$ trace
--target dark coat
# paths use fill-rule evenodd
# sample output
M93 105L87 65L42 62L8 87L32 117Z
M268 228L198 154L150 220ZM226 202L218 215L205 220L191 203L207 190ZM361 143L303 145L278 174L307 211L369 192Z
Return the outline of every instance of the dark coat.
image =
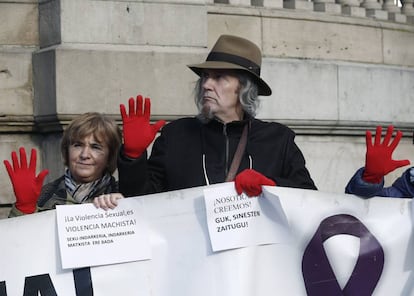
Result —
M282 124L265 122L255 119L224 124L214 120L204 124L196 118L183 118L171 122L163 128L159 137L155 140L150 157L147 162L147 156L145 152L137 159L129 159L121 154L118 160L118 167L120 190L125 196L130 196L174 190L206 185L208 180L209 184L220 183L224 181L239 141L244 125L249 123L249 131L247 145L238 172L250 167L251 159L251 168L274 180L278 186L312 189L316 188L305 165L304 157L294 141L295 134L292 130ZM203 166L203 154L205 160Z
M381 181L381 183L376 184L365 182L362 177L363 176L364 168L360 168L349 181L345 189L345 193L353 194L357 195L361 197L367 197L367 198L376 196L389 197L414 197L414 185L410 179L411 176L410 171L413 170L413 176L414 174L414 168L410 168L405 171L400 177L396 179L392 185L388 187L384 187L384 180Z

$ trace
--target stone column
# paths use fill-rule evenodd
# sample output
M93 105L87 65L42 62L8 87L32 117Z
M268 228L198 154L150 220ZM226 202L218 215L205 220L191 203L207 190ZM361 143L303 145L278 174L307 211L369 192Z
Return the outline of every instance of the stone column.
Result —
M304 0L284 0L283 5L284 8L294 9L303 10L313 10L313 2L308 1Z
M407 16L407 22L412 23L414 23L414 8L413 3L414 5L414 0L401 0L402 6L401 10L403 14Z
M402 23L406 23L407 21L407 17L401 13L401 8L396 5L393 0L385 0L382 6L382 8L386 11L388 11L388 19L391 21Z
M368 17L372 17L377 19L386 20L388 19L388 12L383 10L382 9L382 5L376 0L364 0L361 6L365 8L366 8L366 16Z
M263 6L269 8L283 8L283 0L263 0Z
M250 0L229 0L229 4L234 5L249 6L251 6L251 4Z
M18 147L26 147L26 152L30 153L30 148L34 148L38 151L37 158L38 168L44 168L41 146L33 117L32 53L38 48L38 27L37 22L38 18L37 1L0 1L0 125L0 160L11 160L11 151L18 151ZM5 167L1 163L0 176L0 219L7 218L11 205L16 199Z
M196 75L185 66L202 61L207 47L207 8L194 0L185 3L156 1L121 1L111 0L103 1L81 0L49 0L39 2L40 49L33 54L34 89L34 116L41 132L54 132L58 126L64 126L76 116L85 112L92 111L102 112L120 122L119 104L127 102L128 98L141 94L152 99L152 119L162 118L167 120L174 116L193 113L194 105L190 99ZM43 166L54 171L63 171L55 168L58 162L48 156ZM60 154L50 152L51 156Z
M365 8L359 6L361 4L359 0L337 0L342 6L342 13L346 15L361 17L365 17L366 15L366 13Z
M335 4L335 0L314 0L314 9L315 11L326 12L332 14L340 14L341 12L341 5L336 3Z

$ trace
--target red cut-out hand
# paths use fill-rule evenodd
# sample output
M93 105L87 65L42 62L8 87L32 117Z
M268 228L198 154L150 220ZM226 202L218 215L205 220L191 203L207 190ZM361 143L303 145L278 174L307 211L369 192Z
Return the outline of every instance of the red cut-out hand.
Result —
M16 203L15 205L18 210L24 213L29 214L35 212L38 199L39 198L44 179L48 173L46 169L42 171L36 176L36 165L37 159L36 150L32 148L31 153L30 163L28 167L25 148L21 147L19 150L20 154L20 164L16 153L14 150L11 155L12 159L13 167L8 160L4 160L4 164L6 168L12 184L16 199Z
M122 103L120 106L120 112L122 117L123 125L124 149L125 155L132 158L137 158L144 152L154 139L158 131L165 125L165 121L161 120L152 125L150 123L150 113L151 105L150 98L145 98L144 105L144 110L143 107L143 96L138 95L135 102L133 97L128 100L129 106L129 110L128 115L125 107Z
M373 183L380 183L385 175L400 167L410 164L409 160L392 160L392 154L396 148L403 134L401 131L397 131L395 138L391 141L394 126L390 125L387 130L387 132L382 143L381 142L381 137L382 127L377 125L374 143L372 143L372 136L370 131L366 131L366 152L365 169L362 177L366 182Z

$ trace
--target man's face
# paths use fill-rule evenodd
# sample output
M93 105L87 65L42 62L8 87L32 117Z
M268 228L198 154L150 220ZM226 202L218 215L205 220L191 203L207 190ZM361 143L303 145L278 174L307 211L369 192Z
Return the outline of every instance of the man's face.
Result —
M242 119L243 112L238 98L239 94L240 83L234 72L227 70L205 70L202 74L202 103L203 107L202 112L208 118L216 117L224 122L228 122Z

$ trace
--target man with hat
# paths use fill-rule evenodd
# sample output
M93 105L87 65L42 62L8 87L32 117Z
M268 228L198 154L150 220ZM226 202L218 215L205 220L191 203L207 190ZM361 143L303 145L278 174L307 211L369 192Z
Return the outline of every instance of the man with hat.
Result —
M262 185L272 185L311 189L316 188L305 165L304 157L294 141L295 134L291 129L279 123L262 121L255 118L256 110L259 104L258 95L268 96L272 93L271 88L260 78L261 52L256 45L248 40L235 36L221 35L215 44L204 63L187 66L199 76L195 89L195 100L199 113L196 117L188 117L172 121L163 128L160 135L155 141L148 159L146 149L152 142L157 132L166 122L160 121L150 125L150 100L141 96L129 99L129 113L121 103L120 107L124 128L124 145L118 161L118 167L120 190L125 196L130 196L181 189L229 181L234 181L238 195L244 191L248 196L258 196L262 191Z

